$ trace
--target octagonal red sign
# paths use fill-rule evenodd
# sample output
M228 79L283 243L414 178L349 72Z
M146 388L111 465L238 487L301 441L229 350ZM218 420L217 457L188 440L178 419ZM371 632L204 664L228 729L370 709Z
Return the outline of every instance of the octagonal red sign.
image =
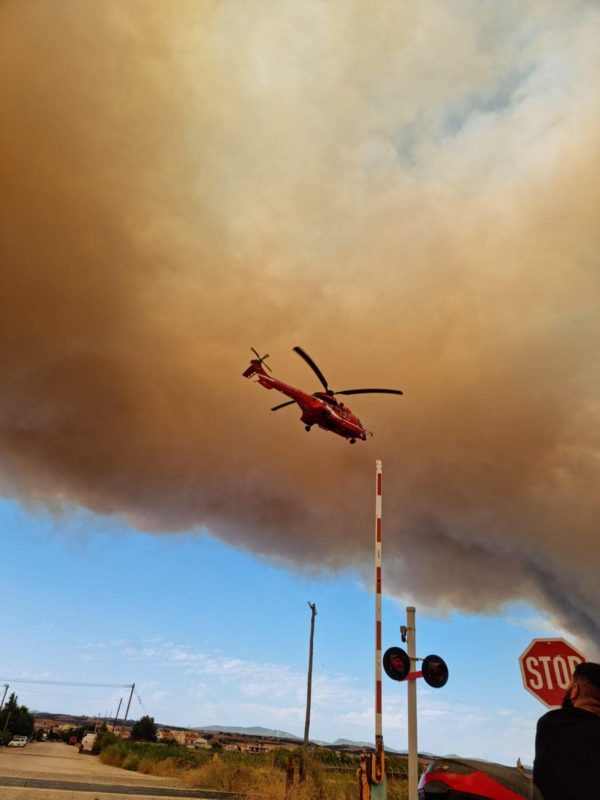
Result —
M570 682L573 672L578 664L586 661L586 657L572 645L562 638L552 638L550 639L534 639L520 657L519 661L524 685L527 690L548 708L557 708L561 706L567 688Z

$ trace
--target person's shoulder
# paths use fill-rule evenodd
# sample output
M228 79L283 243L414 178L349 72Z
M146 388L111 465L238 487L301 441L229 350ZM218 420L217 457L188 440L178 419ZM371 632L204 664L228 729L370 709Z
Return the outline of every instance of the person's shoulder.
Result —
M574 708L561 708L552 710L543 715L538 721L538 730L552 728L554 727L587 724L600 725L600 716L597 715L583 709L572 707Z
M571 709L558 708L551 710L546 713L539 719L539 723L550 723L564 719L566 715Z
M551 710L539 718L537 725L538 730L558 726L566 722L572 718L572 714L570 712L575 709L566 709L560 708Z

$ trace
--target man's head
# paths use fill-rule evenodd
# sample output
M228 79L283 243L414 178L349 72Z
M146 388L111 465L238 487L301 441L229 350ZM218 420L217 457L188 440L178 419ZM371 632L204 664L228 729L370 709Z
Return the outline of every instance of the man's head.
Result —
M568 687L563 702L563 708L573 707L586 708L600 714L600 664L588 662L580 663L575 670L571 682Z

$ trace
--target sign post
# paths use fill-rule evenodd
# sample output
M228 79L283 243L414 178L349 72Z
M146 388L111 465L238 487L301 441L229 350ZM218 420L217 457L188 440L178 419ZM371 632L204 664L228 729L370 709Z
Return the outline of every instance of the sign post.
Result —
M548 709L560 708L568 686L577 665L586 661L586 657L572 645L562 638L551 638L547 639L534 639L519 658L519 662L524 686L526 690L544 704Z
M409 678L407 690L408 694L408 800L418 800L418 755L417 732L417 689L416 680ZM407 607L407 648L410 661L410 673L416 673L416 642L415 607Z

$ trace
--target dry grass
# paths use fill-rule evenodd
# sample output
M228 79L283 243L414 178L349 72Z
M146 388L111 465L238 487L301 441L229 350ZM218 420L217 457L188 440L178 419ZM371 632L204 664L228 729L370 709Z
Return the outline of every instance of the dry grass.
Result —
M147 758L140 759L137 770L142 773L159 777L169 777L182 778L184 773L190 770L193 766L191 761L175 757L171 757L160 761L153 761Z
M120 747L101 752L100 758L105 763L159 777L175 778L196 789L216 790L250 795L261 800L285 800L285 786L286 774L281 764L277 765L274 757L255 759L226 755L219 755L199 764L182 757L169 757L159 760L124 747ZM300 784L296 773L294 789L290 800L355 800L357 793L357 779L354 770L341 771L326 767L316 759L308 759L306 782ZM407 800L407 788L405 779L388 780L388 800Z
M257 796L261 800L285 800L285 772L269 764L262 766L219 758L198 768L170 774L181 779L193 788L227 791ZM355 800L357 793L357 777L351 772L342 772L326 769L316 761L308 764L306 781L300 785L297 774L291 800ZM388 783L388 800L405 800L407 796L405 781L395 780Z
M122 767L124 759L120 755L106 753L102 752L99 757L102 762L110 766L118 767Z

